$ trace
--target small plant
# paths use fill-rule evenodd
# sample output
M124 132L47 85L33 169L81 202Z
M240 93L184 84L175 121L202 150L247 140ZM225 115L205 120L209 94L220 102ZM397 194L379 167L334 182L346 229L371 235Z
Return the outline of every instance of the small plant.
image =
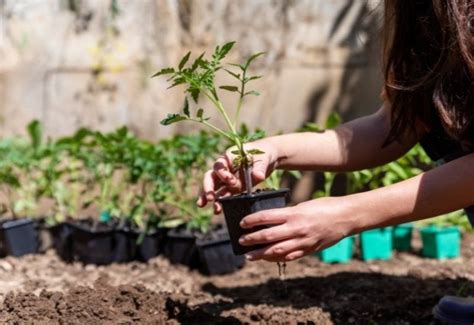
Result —
M253 156L264 153L257 149L245 150L244 143L254 140L252 136L243 136L238 131L237 127L240 122L240 115L244 99L248 96L256 96L260 94L254 90L249 90L249 83L262 77L249 75L249 68L253 61L265 53L261 52L254 54L242 64L231 63L228 68L223 65L222 61L234 46L234 42L230 42L221 46L217 46L210 59L206 59L204 52L194 60L192 64L187 65L192 52L187 53L180 61L177 68L169 67L158 71L153 77L164 75L169 76L170 88L180 85L186 85L186 95L184 101L182 114L170 114L161 121L161 125L169 125L177 122L186 121L195 122L206 126L217 132L229 140L237 148L232 153L236 155L233 164L234 169L243 171L246 189L248 195L252 193L251 169L253 162ZM222 116L227 127L226 131L209 122L210 118L205 116L205 109L198 106L201 95L208 99ZM220 99L219 90L236 93L238 98L233 118ZM215 81L216 73L224 71L237 80L237 85L226 85L216 86ZM196 105L195 114L192 114L188 97L189 95Z

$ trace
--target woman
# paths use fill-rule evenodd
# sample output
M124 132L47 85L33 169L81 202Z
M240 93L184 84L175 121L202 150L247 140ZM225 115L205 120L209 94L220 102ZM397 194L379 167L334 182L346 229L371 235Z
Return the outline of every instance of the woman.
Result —
M243 236L240 240L242 245L266 244L265 248L247 253L248 260L289 261L328 247L345 237L369 229L423 219L474 205L474 125L474 2L470 0L386 0L385 5L384 58L385 84L383 93L384 105L375 114L355 120L323 133L302 133L277 136L250 143L247 147L260 149L266 153L255 158L252 178L256 183L264 180L275 168L284 169L339 171L359 170L385 164L401 156L420 141L431 158L446 163L423 174L396 184L367 192L339 197L329 197L308 201L292 207L258 212L243 219L241 226L245 228L270 224L275 226ZM213 201L217 213L221 209L215 202L217 196L240 192L243 188L240 179L232 173L232 155L229 151L216 162L213 169L206 174L198 205L203 206Z

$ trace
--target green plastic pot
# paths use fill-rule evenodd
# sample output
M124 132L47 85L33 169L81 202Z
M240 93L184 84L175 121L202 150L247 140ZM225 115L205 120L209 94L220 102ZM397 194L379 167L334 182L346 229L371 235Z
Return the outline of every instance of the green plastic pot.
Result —
M351 260L353 253L353 247L354 239L351 235L351 237L347 237L341 240L336 244L321 251L316 254L323 262L328 263L347 263Z
M420 229L423 245L422 252L422 256L439 259L455 258L460 256L461 234L459 227L455 226L443 227L432 225Z
M392 246L393 231L392 227L388 227L384 228L380 228L366 231L360 234L361 256L364 261L379 260L389 260L392 256L392 252L393 244Z
M393 230L393 248L398 251L405 252L411 251L412 249L411 243L412 239L413 228L413 224L409 223L405 224L402 224L394 227Z

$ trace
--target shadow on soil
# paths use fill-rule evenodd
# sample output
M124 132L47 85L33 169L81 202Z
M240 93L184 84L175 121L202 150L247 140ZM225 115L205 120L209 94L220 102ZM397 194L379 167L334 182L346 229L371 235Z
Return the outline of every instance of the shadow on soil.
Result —
M284 284L279 279L271 279L265 283L253 286L225 287L218 287L211 283L203 284L203 290L215 296L216 301L201 304L192 308L175 301L169 301L167 305L172 306L175 313L174 318L184 322L195 319L213 321L210 323L240 324L239 320L232 317L219 317L223 311L239 308L248 305L288 306L296 310L318 307L331 315L332 320L337 324L345 324L350 320L356 324L385 323L405 323L428 324L433 322L431 311L433 307L444 294L457 295L462 287L464 295L474 295L474 283L465 279L422 279L410 276L395 276L372 273L353 273L345 272L322 277L309 277L286 280Z

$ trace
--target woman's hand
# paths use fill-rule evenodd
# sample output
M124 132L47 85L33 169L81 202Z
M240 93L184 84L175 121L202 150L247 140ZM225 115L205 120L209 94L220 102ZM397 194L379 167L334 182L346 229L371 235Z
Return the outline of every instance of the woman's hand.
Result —
M348 218L350 213L354 213L345 197L328 197L305 202L292 207L260 211L244 218L241 223L241 228L251 228L261 225L272 225L272 227L242 236L239 241L241 245L247 246L258 244L269 244L266 247L246 253L246 258L253 261L261 259L274 262L290 261L330 246L352 233L353 221Z
M203 181L203 188L199 196L197 203L198 207L203 207L210 202L214 202L214 210L216 214L221 212L221 206L216 201L218 197L223 197L242 192L244 182L243 177L233 166L233 162L235 155L231 153L236 148L234 147L228 149L223 156L216 160L212 169L206 172ZM265 153L253 156L252 178L253 186L265 180L268 175L275 169L279 158L277 147L268 139L264 139L246 144L244 146L245 150L254 149L259 149Z

